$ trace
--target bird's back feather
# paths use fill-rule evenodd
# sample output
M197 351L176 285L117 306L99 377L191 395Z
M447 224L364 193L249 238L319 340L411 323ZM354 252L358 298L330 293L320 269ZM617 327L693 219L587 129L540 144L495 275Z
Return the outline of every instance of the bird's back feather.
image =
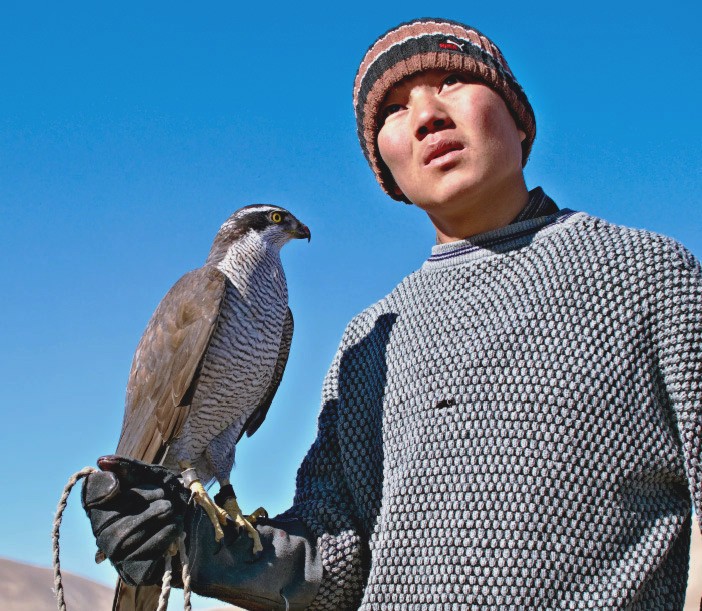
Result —
M133 361L128 384L123 426L116 454L154 463L165 446L178 435L186 418L201 362L216 326L227 281L223 273L214 267L204 266L183 276L168 292L155 311L138 345Z

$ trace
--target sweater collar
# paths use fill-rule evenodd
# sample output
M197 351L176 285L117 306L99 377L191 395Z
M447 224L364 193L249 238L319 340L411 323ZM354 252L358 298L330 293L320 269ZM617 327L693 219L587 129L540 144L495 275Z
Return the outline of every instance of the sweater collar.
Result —
M553 200L538 186L529 192L529 200L525 207L509 225L458 241L433 246L431 257L423 264L423 269L432 269L453 265L497 253L508 251L530 242L539 233L550 227L563 224L577 213L569 209L560 210Z
M529 198L526 205L510 224L515 224L522 221L558 213L559 209L555 202L546 194L541 187L536 187L529 192Z

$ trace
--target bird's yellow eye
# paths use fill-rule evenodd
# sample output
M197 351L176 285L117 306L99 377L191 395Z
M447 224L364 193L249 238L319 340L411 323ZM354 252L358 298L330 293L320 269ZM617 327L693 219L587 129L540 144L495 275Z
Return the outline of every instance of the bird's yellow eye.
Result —
M272 212L270 215L270 220L274 223L279 223L282 221L282 217L281 213L277 212Z

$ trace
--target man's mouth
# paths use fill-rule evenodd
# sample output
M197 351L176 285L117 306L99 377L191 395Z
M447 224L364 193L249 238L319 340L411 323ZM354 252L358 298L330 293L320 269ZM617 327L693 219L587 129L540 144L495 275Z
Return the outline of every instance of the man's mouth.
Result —
M464 148L463 144L458 141L450 140L441 140L429 145L425 151L423 157L423 164L428 165L437 159L439 159L455 151L461 150Z

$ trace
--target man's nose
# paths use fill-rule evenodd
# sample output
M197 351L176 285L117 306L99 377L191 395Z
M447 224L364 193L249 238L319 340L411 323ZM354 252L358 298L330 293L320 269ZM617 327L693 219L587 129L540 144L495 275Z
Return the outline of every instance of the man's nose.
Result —
M412 106L414 111L415 134L421 140L429 134L442 130L450 125L450 118L443 104L433 91L422 90L413 92Z

